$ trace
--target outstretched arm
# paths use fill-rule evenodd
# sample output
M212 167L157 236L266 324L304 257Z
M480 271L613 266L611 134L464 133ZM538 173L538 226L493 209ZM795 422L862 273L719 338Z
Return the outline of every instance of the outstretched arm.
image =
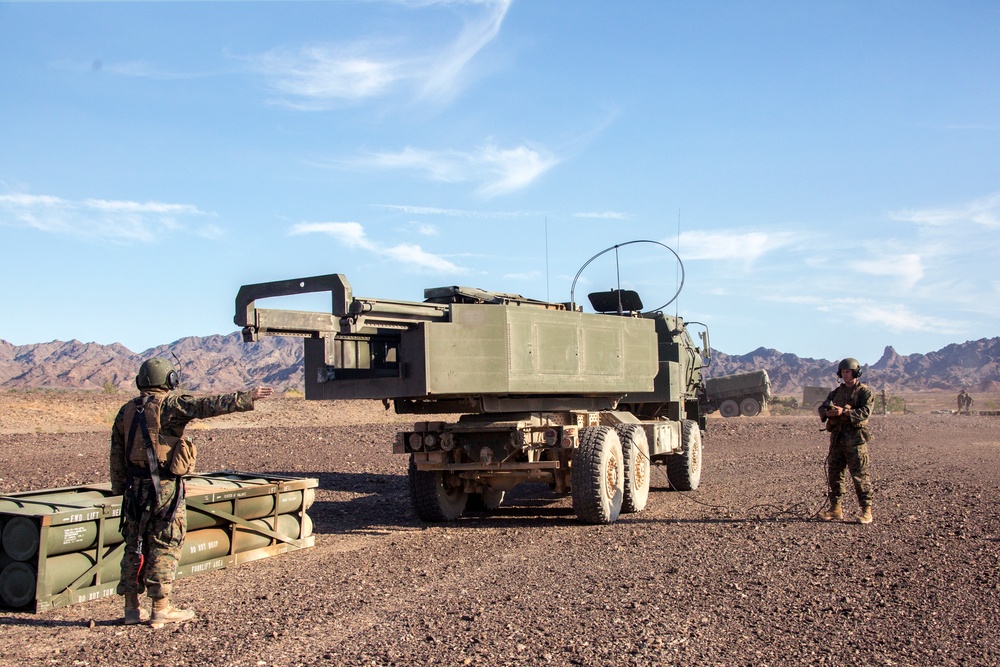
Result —
M165 400L160 423L165 427L181 427L193 419L204 419L226 414L253 410L255 400L267 398L273 394L273 389L265 386L258 386L249 390L232 393L199 397L183 394L170 394ZM168 404L171 409L167 409Z

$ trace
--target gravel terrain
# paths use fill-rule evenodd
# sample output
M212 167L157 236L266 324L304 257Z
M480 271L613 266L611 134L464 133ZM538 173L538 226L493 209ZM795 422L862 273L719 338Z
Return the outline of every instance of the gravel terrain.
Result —
M551 495L546 486L521 486L496 513L471 515L448 525L425 525L410 510L405 457L390 454L398 422L409 421L370 403L315 403L286 398L261 403L254 413L206 422L197 432L199 469L281 473L319 478L313 517L317 547L180 580L174 601L197 609L198 619L178 627L120 626L121 599L115 597L35 615L0 610L0 666L47 665L728 665L1000 665L1000 434L1000 418L923 414L873 417L876 496L872 526L856 524L857 502L848 498L846 523L811 521L825 500L824 461L828 439L816 419L804 416L710 419L701 489L689 494L670 491L661 469L655 470L648 508L608 526L584 526L573 518L570 499ZM0 395L0 493L107 481L107 426L124 396L38 398L40 417L24 407L25 396Z

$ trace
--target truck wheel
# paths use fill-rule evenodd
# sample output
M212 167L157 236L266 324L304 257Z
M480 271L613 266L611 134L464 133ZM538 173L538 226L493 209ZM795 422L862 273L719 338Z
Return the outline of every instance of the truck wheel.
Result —
M596 524L610 524L617 520L622 508L624 492L624 474L621 442L614 430L606 426L584 428L580 432L579 446L573 451L571 471L572 501L574 511L580 521Z
M722 416L726 418L731 418L739 416L740 412L740 407L738 403L730 398L721 402L719 407L719 411Z
M411 499L418 518L427 522L437 522L452 521L460 517L465 509L468 495L462 486L451 486L446 484L445 473L441 471L418 471L411 455L408 473Z
M494 489L487 489L480 493L469 493L467 501L466 508L468 511L481 512L494 511L500 507L506 493L502 490Z
M701 433L697 421L685 420L682 422L681 437L681 444L682 452L667 457L667 477L672 488L681 491L692 491L698 488L700 481L702 454L702 446Z
M633 513L640 512L645 508L648 499L650 479L650 463L649 448L645 430L640 424L620 424L615 429L621 443L623 457L624 489L622 508L622 513Z
M748 397L742 400L739 407L741 414L748 417L754 417L761 413L761 403L756 398Z

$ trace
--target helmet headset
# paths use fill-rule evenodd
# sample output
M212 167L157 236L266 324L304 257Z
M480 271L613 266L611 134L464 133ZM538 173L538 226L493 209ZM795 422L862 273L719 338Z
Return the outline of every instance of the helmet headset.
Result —
M136 385L139 390L153 388L164 388L168 390L173 390L180 386L179 375L168 360L157 357L145 361L141 365L135 380Z
M863 370L858 360L853 358L844 358L839 364L836 376L843 379L842 372L845 370L852 370L855 378L860 378L863 372Z

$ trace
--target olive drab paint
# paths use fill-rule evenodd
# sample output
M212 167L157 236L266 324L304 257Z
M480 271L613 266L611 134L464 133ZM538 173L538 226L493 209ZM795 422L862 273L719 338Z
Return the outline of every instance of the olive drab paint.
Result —
M0 606L36 612L98 599L115 593L124 543L119 528L122 496L113 495L108 484L0 496ZM182 545L183 552L176 577L184 577L314 545L312 522L306 511L313 505L318 479L221 472L185 476L189 530Z
M400 414L422 415L409 431L399 431L392 452L409 456L410 495L417 516L426 521L450 521L461 517L468 505L486 511L497 509L509 491L522 482L547 482L556 493L571 493L577 518L590 523L613 523L621 511L638 512L646 506L651 464L666 464L668 478L674 488L695 490L701 473L701 433L707 423L699 402L702 369L710 355L707 326L701 333L702 347L695 344L682 317L658 310L644 313L637 293L619 289L589 295L594 314L574 304L540 301L513 294L456 286L425 289L423 302L357 297L344 274L327 275L247 285L238 290L234 320L248 343L271 334L303 337L306 399L380 399ZM256 308L258 299L329 291L331 312L306 312ZM461 415L458 421L442 421L442 414Z

